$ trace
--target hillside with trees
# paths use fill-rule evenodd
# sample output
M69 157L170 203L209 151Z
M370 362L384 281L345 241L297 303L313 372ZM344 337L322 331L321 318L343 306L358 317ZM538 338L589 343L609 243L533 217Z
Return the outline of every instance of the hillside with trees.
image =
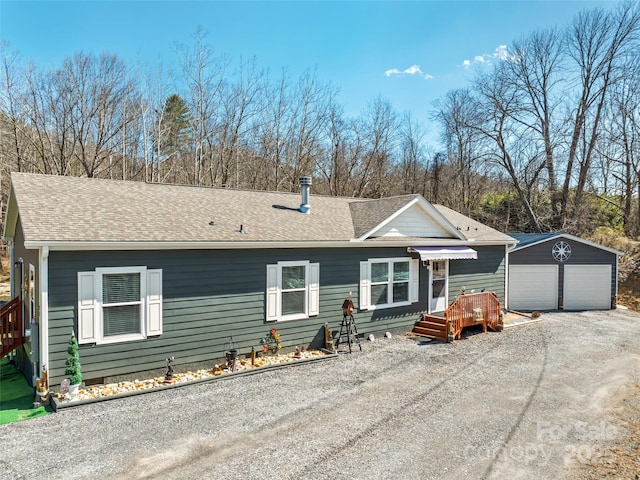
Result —
M480 72L466 88L450 91L433 105L433 117L419 120L396 110L385 98L373 98L358 118L347 117L338 101L338 87L319 81L313 70L293 79L286 71L276 74L261 67L256 59L236 61L211 48L203 31L197 31L191 44L176 45L177 71L171 72L126 63L115 55L78 52L54 68L43 68L22 58L7 45L2 46L0 105L0 198L5 208L10 172L18 171L156 182L295 192L300 175L312 175L316 194L375 198L405 193L419 193L432 203L443 204L503 231L564 231L610 244L625 237L621 281L640 275L637 241L640 230L640 4L627 0L609 10L593 9L582 11L570 24L528 33L509 44L500 62ZM425 141L430 132L438 132L440 143L434 146Z

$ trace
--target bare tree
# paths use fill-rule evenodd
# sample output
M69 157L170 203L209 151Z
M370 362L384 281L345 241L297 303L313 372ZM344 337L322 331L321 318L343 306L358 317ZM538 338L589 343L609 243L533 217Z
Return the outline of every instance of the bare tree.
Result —
M193 160L187 180L191 183L198 185L203 184L205 170L207 163L210 167L215 160L215 152L217 133L220 124L221 98L226 71L230 61L223 55L216 57L212 48L206 42L206 33L199 27L194 34L195 45L194 49L179 43L177 48L178 58L182 69L182 73L186 86L187 96L192 121L193 145L192 150Z
M387 100L378 97L371 101L364 115L357 127L364 141L364 148L357 176L355 195L379 198L387 195L390 187L385 180L392 167L392 157L398 138L398 117L392 106Z
M567 34L567 44L568 54L575 63L579 95L578 103L572 114L572 132L565 173L561 210L561 214L565 217L568 213L568 203L571 184L577 163L577 181L572 213L573 218L580 220L583 193L589 177L593 156L600 130L604 107L610 93L611 88L624 74L623 66L627 57L639 48L638 35L640 24L640 5L635 2L627 1L610 13L600 9L587 10L579 14Z
M544 147L545 167L547 178L547 189L549 193L552 214L551 223L552 227L559 227L559 200L557 186L555 148L558 142L561 129L555 128L556 112L560 99L562 72L562 37L557 29L537 30L522 40L514 43L512 56L500 65L500 71L516 94L514 109L508 112L513 121L521 123L525 129L521 132L532 138L540 139Z

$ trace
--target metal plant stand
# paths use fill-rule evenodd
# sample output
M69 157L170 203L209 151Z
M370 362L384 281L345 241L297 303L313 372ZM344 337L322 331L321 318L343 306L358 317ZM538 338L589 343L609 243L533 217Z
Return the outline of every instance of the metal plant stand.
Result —
M340 343L348 343L349 353L352 353L352 345L357 344L361 352L362 348L357 330L356 323L353 315L345 314L341 323L340 331L335 348L338 349Z

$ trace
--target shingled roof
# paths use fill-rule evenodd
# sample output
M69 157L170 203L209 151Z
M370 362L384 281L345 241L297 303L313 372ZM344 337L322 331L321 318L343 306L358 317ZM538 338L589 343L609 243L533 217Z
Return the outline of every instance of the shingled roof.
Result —
M352 242L420 196L406 195L377 200L312 195L310 215L299 212L301 194L207 187L199 187L20 173L13 173L11 193L5 223L5 236L12 236L18 211L26 243L37 244L116 243L194 244L231 243L240 247L242 243L321 242L333 243ZM484 239L502 242L511 238L476 222L483 230ZM472 220L443 207L437 207L454 226L460 218Z

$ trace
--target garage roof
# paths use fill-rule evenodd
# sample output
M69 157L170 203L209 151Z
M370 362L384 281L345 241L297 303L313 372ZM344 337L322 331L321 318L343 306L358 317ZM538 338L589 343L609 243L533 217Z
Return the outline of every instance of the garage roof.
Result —
M509 233L508 235L516 239L518 242L516 246L510 249L510 252L514 252L548 241L562 238L585 244L617 255L622 255L623 252L602 245L576 236L561 232L553 232L549 233Z

